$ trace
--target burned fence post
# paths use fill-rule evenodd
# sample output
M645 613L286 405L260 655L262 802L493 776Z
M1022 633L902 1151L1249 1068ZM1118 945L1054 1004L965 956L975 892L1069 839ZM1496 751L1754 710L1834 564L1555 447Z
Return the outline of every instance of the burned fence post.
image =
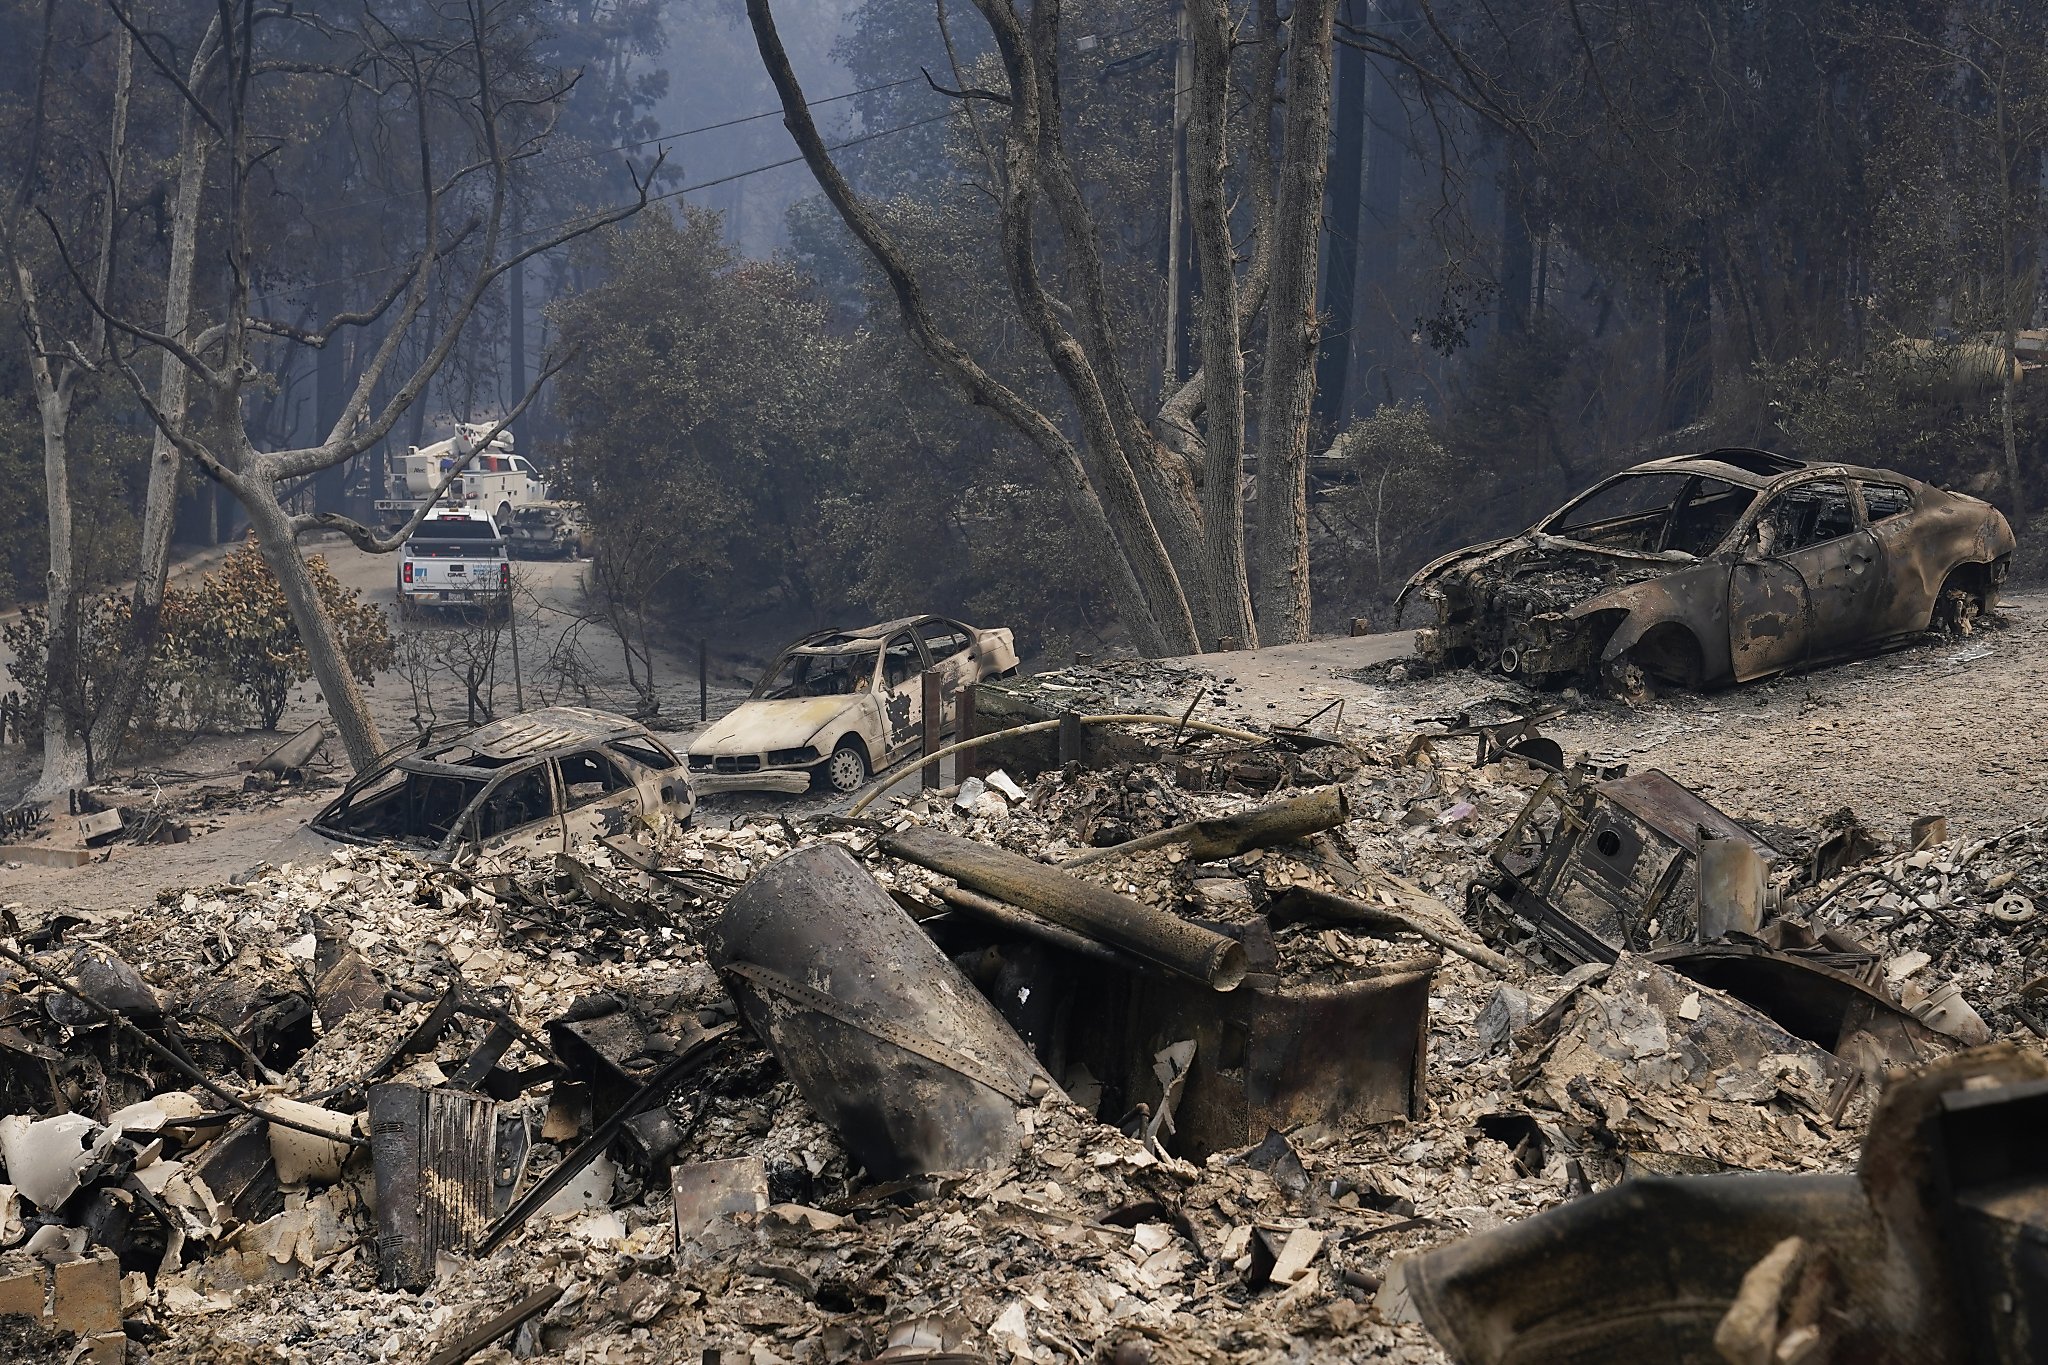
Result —
M922 930L839 844L824 843L798 849L760 871L735 895L707 938L707 949L755 1032L767 1041L807 1101L875 1177L888 1179L1003 1160L1016 1150L1022 1134L1016 1113L1054 1090L1053 1083L1017 1034Z
M943 673L936 669L928 669L921 674L921 702L922 752L927 756L936 754L943 745L944 717ZM931 759L923 765L921 786L927 790L939 787L942 782L940 760Z
M708 721L708 642L700 637L697 654L697 675L699 699L700 723Z
M1084 740L1082 717L1079 713L1068 711L1059 716L1058 743L1058 761L1061 766L1082 761Z
M977 733L977 687L971 684L961 688L956 697L955 743L960 744L975 738ZM968 778L979 775L979 750L967 749L957 753L954 759L956 780L964 783Z

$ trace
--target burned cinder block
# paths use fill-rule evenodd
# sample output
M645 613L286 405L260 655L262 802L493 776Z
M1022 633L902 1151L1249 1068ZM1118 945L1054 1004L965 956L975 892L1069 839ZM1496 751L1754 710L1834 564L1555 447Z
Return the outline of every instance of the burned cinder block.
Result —
M483 1233L491 1217L496 1183L494 1102L485 1097L454 1090L388 1083L369 1087L369 1112L378 1224L379 1283L385 1290L422 1287L431 1280L439 1251L466 1249Z

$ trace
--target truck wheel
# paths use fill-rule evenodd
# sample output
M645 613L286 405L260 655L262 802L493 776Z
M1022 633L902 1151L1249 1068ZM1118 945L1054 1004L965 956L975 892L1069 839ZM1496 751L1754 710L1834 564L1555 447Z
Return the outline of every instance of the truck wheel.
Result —
M842 795L856 791L869 779L870 769L864 749L857 740L850 737L841 741L826 762L818 771L818 785Z
M498 531L500 536L504 535L511 519L511 511L509 503L501 503L497 510L495 518Z

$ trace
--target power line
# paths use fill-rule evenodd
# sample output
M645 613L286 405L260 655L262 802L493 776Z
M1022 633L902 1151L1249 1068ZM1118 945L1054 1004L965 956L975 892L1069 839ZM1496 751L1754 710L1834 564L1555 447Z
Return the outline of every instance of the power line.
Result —
M660 202L750 176L800 163L804 158L798 155L647 197L647 203ZM395 263L324 280L292 284L263 292L261 296L268 298L351 282L399 269L401 264ZM828 145L826 151L836 151L931 124L945 118L952 112L950 108L918 120L862 134ZM554 232L588 218L595 218L630 205L618 204L595 209L509 237L508 241L528 239Z
M781 115L786 111L780 106L769 110L610 146L585 149L535 161L532 170L594 159L613 152L624 152L704 133L734 127ZM904 78L805 102L808 109L916 83L922 78ZM415 188L328 206L326 211L331 212L370 206L419 195L421 191Z

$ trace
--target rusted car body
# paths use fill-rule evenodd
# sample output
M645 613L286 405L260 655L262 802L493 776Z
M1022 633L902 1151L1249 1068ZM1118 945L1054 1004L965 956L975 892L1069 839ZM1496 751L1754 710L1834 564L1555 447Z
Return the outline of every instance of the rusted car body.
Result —
M642 726L626 718L586 708L555 707L498 719L459 736L388 758L349 783L272 861L320 853L345 844L396 843L445 861L475 850L522 848L539 852L568 851L574 838L622 833L631 819L665 813L681 821L690 817L695 800L683 762Z
M942 733L952 730L955 698L962 687L1015 673L1018 660L1011 631L1005 628L978 629L949 618L919 615L857 629L818 632L799 639L782 650L749 698L694 740L687 750L692 780L698 791L761 790L800 793L812 787L844 793L861 787L870 774L920 750L923 732L922 674L935 669L940 675L943 707Z
M2016 541L2002 513L1985 502L1890 471L1842 464L1815 464L1755 449L1719 449L1641 464L1601 482L1521 535L1462 549L1430 563L1408 581L1396 603L1396 620L1414 598L1433 606L1436 620L1418 631L1417 652L1427 662L1494 669L1537 686L1601 683L1618 695L1636 695L1653 683L1694 689L1742 682L1838 657L1939 626L1962 630L1994 605Z

